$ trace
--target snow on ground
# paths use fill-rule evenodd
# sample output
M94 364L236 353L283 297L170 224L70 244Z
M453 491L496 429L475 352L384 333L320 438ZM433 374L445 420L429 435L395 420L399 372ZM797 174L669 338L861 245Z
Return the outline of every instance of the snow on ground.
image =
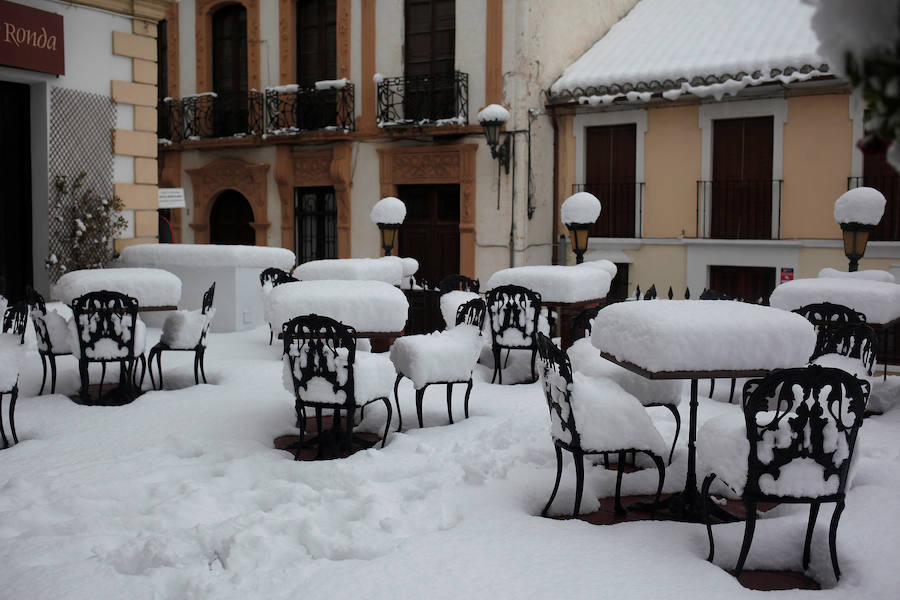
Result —
M193 386L190 353L167 353L163 360L168 390L148 393L124 407L82 407L60 394L34 397L40 382L39 357L30 350L21 379L17 421L21 444L0 453L0 597L39 599L353 598L751 598L757 593L742 588L722 567L733 568L739 548L743 524L717 526L717 565L708 564L703 526L671 522L636 522L607 526L536 517L551 492L555 471L547 407L538 384L499 386L483 382L491 373L479 365L467 420L462 419L462 387L455 390L455 425L448 427L444 389L429 390L425 399L425 427L391 435L386 448L365 451L343 460L298 463L273 447L273 438L295 432L293 398L282 388L279 346L267 346L268 330L210 335L206 364L210 385ZM766 597L892 598L900 584L896 490L900 488L899 409L867 420L861 433L859 470L837 536L843 576L837 588L818 592L776 592ZM769 513L759 523L746 568L800 569L806 510L786 505ZM824 507L813 539L811 575L828 587L834 586L826 543L830 508ZM614 490L615 471L589 469L582 511L591 511ZM728 386L719 384L715 401L706 398L707 383L701 385L701 420L740 409L726 402ZM682 487L686 460L685 431L667 474L666 492ZM625 475L622 494L651 493L656 483L655 471ZM574 473L569 457L553 513L572 511ZM57 391L72 395L78 386L74 359L62 356ZM650 409L652 419L667 443L675 430L665 409ZM413 385L401 383L401 402L407 427L414 421ZM371 405L363 427L374 430L383 422L383 408ZM686 423L688 403L680 404Z

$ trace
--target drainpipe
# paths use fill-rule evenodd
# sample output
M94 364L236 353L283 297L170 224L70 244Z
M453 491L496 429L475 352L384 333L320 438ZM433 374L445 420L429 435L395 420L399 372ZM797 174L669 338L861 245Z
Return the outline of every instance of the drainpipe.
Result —
M551 243L555 247L559 239L559 208L556 195L558 190L559 180L559 154L558 139L559 137L557 115L554 107L550 106L549 114L551 119L553 135L553 161L551 198L552 202L552 239ZM551 251L551 264L559 264L558 253Z
M516 165L515 142L515 135L510 132L511 139L510 160L512 164L511 191L511 205L510 209L511 215L511 220L509 236L509 267L514 267L514 261L515 240L516 224L515 203L516 191Z

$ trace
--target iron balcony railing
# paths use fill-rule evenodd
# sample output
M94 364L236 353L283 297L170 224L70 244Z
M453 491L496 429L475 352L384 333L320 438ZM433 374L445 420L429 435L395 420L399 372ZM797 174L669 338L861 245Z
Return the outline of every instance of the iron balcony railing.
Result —
M600 199L602 210L590 233L591 237L629 238L638 238L642 236L644 182L616 182L614 183L589 183L573 185L573 193L582 192L588 192Z
M182 98L180 102L180 133L183 140L191 140L207 138L240 137L250 135L259 135L263 133L262 94L253 90L248 92L214 93L206 93Z
M781 231L782 180L715 180L711 181L697 181L697 225L698 237L722 239L780 239Z
M848 190L859 187L871 187L876 189L884 195L887 201L884 214L880 222L868 238L873 241L900 241L900 176L862 176L862 177L848 177Z
M423 126L449 124L468 125L468 74L459 72L395 77L381 79L377 84L377 119L379 127Z
M294 85L266 89L265 96L266 134L280 135L319 130L334 130L355 131L355 119L354 84L344 83L339 87L321 87L314 85Z

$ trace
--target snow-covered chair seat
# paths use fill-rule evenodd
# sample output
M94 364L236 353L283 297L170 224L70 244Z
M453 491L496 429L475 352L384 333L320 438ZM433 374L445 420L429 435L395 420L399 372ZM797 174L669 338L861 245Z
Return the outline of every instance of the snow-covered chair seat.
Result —
M276 267L270 267L265 269L261 272L259 278L264 299L273 288L286 283L295 282L299 280L286 271ZM265 321L269 324L270 334L270 338L269 345L272 345L274 338L274 330L271 317L267 312L268 303L263 303Z
M667 448L661 436L654 426L649 416L637 399L610 378L591 378L579 373L573 373L567 355L541 332L537 335L541 366L541 376L546 399L550 410L551 429L557 460L556 480L550 498L541 513L546 515L557 493L562 473L562 449L572 452L576 471L576 490L573 516L578 517L584 482L584 455L617 453L617 479L615 503L616 511L622 515L626 512L621 503L619 492L627 454L641 452L650 456L660 473L656 497L657 502L665 479L665 467L663 457Z
M402 414L400 410L398 391L400 381L404 376L411 379L416 390L416 406L419 428L423 427L422 404L426 387L433 384L445 384L447 388L447 406L449 421L453 425L452 404L453 384L466 383L464 407L465 418L469 416L468 404L472 385L472 373L483 346L481 331L485 315L485 303L481 298L475 298L459 307L454 321L455 327L444 331L398 338L391 347L390 358L397 372L394 388L394 394L398 415L398 432L402 426Z
M850 474L855 443L870 391L870 384L842 370L813 365L806 367L777 371L764 378L747 381L743 391L744 419L727 415L711 419L699 428L697 440L698 477L704 477L701 493L709 507L711 485L718 480L724 493L743 498L746 516L744 537L734 576L739 576L751 545L759 502L792 503L807 503L811 505L803 556L803 569L808 568L812 533L820 503L835 503L829 538L832 564L836 577L840 577L835 545L836 531L845 500L845 491ZM714 558L714 542L708 517L707 528L710 549L709 560Z
M536 380L535 364L537 353L537 335L539 331L538 322L541 310L541 297L538 293L521 286L509 284L496 287L486 292L486 303L488 320L490 327L494 368L491 383L496 379L502 385L501 351L506 348L508 358L509 350L518 349L532 350L531 365L531 379Z
M456 317L459 307L468 302L475 299L480 298L479 293L457 290L453 290L442 294L439 299L440 310L445 324L445 328L448 329L455 327L456 323Z
M83 403L89 403L89 363L99 363L103 365L100 383L101 395L107 364L113 362L119 363L120 377L117 401L130 401L139 394L146 369L146 325L138 316L138 299L118 292L105 290L87 293L72 300L73 317L70 327L72 337L70 344L74 356L78 359L81 383L80 398ZM136 366L140 363L141 373L138 381Z
M0 333L0 415L2 414L4 398L8 398L8 420L10 428L12 443L18 443L14 418L16 401L18 394L17 384L21 363L25 353L24 347L17 333L13 332ZM3 418L0 416L0 436L3 442L3 448L10 447L10 441L3 426Z
M56 377L57 379L56 356L72 355L71 342L71 321L57 309L48 309L42 296L30 287L26 291L26 298L32 322L35 330L37 345L42 364L42 380L39 395L43 394L46 380L48 362L50 366L51 378L50 393L55 393Z
M292 447L298 459L302 448L317 445L320 457L325 454L325 446L336 443L342 448L355 444L374 445L353 436L352 429L357 410L373 402L382 401L387 408L387 419L381 443L384 448L391 421L392 409L389 397L395 374L393 365L387 356L357 351L356 331L329 317L312 314L297 316L283 325L283 382L286 388L294 394L298 426L302 432L300 442ZM306 408L314 408L317 425L317 436L306 439ZM332 410L334 415L333 427L330 432L322 432L322 409ZM341 411L345 412L345 425L341 425Z
M153 363L155 357L159 378L159 389L163 389L163 378L161 362L161 356L164 351L194 351L194 368L195 384L199 384L200 377L202 373L203 382L207 383L204 362L208 329L215 312L213 303L216 285L214 281L204 294L201 309L192 311L184 310L178 310L167 316L163 326L160 340L150 351L148 358L149 363L148 368L151 380L151 384L156 390L156 384L153 375Z

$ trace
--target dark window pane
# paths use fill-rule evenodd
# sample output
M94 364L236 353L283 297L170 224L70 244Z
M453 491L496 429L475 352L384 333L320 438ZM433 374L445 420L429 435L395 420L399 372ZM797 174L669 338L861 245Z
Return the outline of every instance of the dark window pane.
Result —
M315 260L333 258L337 258L337 208L333 187L315 187L313 188L295 188L295 252L300 263Z

